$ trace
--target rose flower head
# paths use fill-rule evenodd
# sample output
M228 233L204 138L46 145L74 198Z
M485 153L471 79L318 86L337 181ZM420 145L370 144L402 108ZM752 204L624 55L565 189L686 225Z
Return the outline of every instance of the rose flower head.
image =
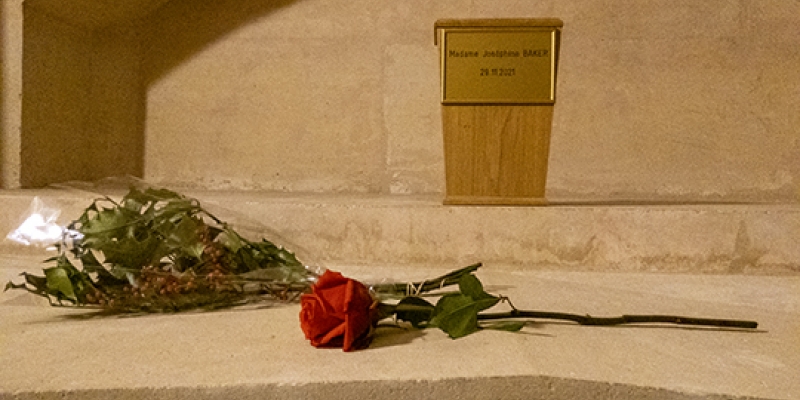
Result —
M316 347L328 347L341 348L345 351L356 350L367 346L371 337L375 312L374 301L367 287L359 281L347 278L340 273L327 270L312 287L312 293L301 295L301 308L300 317L301 327L307 339Z

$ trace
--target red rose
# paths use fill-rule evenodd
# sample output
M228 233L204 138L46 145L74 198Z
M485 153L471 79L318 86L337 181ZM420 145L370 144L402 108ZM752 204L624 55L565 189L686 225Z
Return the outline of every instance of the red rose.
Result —
M340 273L327 270L312 287L312 293L301 295L301 308L300 317L301 327L307 339L316 347L340 347L345 351L351 351L363 347L368 343L372 324L372 310L373 300L367 287L358 281L346 278Z

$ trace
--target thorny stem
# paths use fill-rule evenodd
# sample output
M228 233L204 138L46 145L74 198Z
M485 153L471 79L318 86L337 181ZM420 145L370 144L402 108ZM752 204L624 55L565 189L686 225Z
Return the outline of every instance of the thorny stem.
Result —
M624 315L613 317L595 317L587 315L553 312L518 310L512 306L512 310L508 312L478 314L478 320L514 319L519 318L564 320L576 322L581 325L604 326L641 323L668 323L682 325L709 326L733 328L756 329L758 325L755 321L700 318L666 315Z

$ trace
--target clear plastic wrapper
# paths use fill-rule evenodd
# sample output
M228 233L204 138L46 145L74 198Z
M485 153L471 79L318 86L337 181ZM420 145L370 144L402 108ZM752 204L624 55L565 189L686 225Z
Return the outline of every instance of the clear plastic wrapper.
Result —
M157 188L135 178L115 178L93 183L77 182L59 185L60 189L94 194L95 200L68 223L58 222L61 210L35 197L23 223L8 235L9 239L26 246L48 247L55 251L42 275L23 273L24 283L9 282L5 289L22 289L48 298L52 304L97 307L118 312L157 312L226 307L261 301L292 301L305 291L325 269L321 264L310 263L307 252L298 255L294 246L269 229L252 220L218 206L210 206L172 190Z
M22 218L23 222L16 228L7 235L7 239L25 246L50 247L61 241L66 228L58 223L58 219L61 213L60 209L46 204L42 198L36 196L33 199L30 207Z
M39 199L34 199L25 221L8 236L16 242L29 246L49 247L53 252L42 275L23 273L24 283L9 282L5 289L22 289L47 298L54 305L95 307L114 312L171 312L202 308L213 309L266 301L293 301L310 288L326 270L309 252L253 219L231 210L166 189L156 187L136 178L107 178L97 182L70 182L55 187L90 200L83 211L73 216L71 222L59 222L62 210ZM375 301L415 296L456 284L461 277L476 270L481 264L475 264L427 281L394 283L384 279L368 287Z

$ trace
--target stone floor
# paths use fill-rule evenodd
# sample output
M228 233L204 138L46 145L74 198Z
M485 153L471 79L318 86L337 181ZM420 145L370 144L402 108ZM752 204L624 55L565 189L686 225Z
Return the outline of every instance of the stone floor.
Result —
M484 331L453 341L440 331L380 328L370 349L351 353L313 348L305 340L298 326L298 305L198 313L128 317L99 317L87 310L55 308L26 293L11 291L0 294L0 399L343 399L366 398L507 399L796 399L800 397L800 276L779 276L590 272L528 271L485 265L478 273L489 291L511 297L517 308L582 313L598 316L659 313L701 317L757 320L758 330L739 330L652 325L617 327L590 327L554 321L532 321L519 333ZM357 279L421 279L440 273L441 269L383 268L342 268L345 273ZM38 271L38 258L5 256L0 261L0 279L13 279L20 270Z

